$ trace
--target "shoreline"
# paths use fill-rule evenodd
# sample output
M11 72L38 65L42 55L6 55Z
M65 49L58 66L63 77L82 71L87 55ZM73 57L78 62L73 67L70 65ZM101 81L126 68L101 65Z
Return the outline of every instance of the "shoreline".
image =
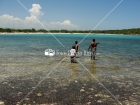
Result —
M0 33L0 35L8 35L6 34L10 35L14 35L12 34L19 35L34 35L35 34L35 35L39 34L43 34L46 35L44 34L48 35L52 34L50 35L54 34L58 34L56 35L62 34L60 35L73 34L77 34L75 35L81 34L94 35L127 35L136 36L140 36L140 34L111 34L99 33L8 33L4 32L6 33Z

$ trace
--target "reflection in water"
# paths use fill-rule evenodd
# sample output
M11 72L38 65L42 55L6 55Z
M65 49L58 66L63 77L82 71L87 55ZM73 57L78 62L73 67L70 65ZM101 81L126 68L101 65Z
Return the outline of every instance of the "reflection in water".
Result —
M71 71L72 75L76 75L76 74L78 71L78 65L73 63L69 65L71 67L69 67Z
M105 70L118 71L120 68L120 66L116 65L117 66L109 67L110 66L106 67L101 67L103 66L98 67L96 67L104 70Z
M91 61L89 67L89 71L93 74L94 74L98 71L96 71L95 61Z

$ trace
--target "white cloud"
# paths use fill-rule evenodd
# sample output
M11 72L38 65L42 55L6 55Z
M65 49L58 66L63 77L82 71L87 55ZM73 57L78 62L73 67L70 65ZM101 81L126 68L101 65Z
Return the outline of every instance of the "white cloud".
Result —
M15 18L12 16L6 14L1 16L0 17L0 27L5 28L11 28L15 26L16 25L17 27L18 25L20 29L20 24L24 23L23 22L21 19L17 18Z
M0 17L0 27L3 28L8 28L23 29L33 28L38 29L43 29L43 26L40 24L43 24L46 28L46 29L50 30L57 29L55 30L59 29L57 30L63 29L74 30L79 29L79 26L78 26L74 24L72 24L70 20L65 20L62 22L53 22L49 23L45 22L41 22L39 23L35 18L35 17L38 18L42 16L43 16L43 12L39 11L41 10L41 6L38 4L33 4L31 9L29 9L29 10L32 15L27 17L25 17L25 19L16 18L16 17L8 15L9 14L5 14L1 16Z
M62 24L67 25L71 25L71 22L69 20L65 20Z
M41 6L38 4L32 4L32 8L30 9L29 10L30 13L37 18L39 18L39 17L43 16L44 13L39 10L41 10Z
M68 20L66 20L62 22L52 22L48 24L49 26L47 27L50 27L52 29L60 29L58 30L63 29L75 30L81 28L78 26L73 24Z

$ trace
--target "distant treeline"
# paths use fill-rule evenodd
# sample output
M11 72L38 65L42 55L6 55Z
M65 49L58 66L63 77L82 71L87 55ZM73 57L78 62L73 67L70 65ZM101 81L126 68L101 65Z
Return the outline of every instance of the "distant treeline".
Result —
M140 28L127 29L117 30L48 30L50 31L43 29L41 29L37 30L33 28L31 29L16 29L4 28L0 28L0 32L15 33L38 33L36 32L40 33L38 32L47 33L96 33L111 34L135 34L140 35Z

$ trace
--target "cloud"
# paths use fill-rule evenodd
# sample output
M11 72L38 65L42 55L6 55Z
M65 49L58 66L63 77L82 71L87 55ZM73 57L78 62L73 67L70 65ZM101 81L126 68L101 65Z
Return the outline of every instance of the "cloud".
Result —
M41 6L38 4L32 4L32 8L30 9L29 10L30 13L37 18L39 18L39 17L43 16L44 13L39 10L41 10Z
M67 25L71 25L71 22L69 20L65 20L62 24Z
M0 17L0 27L5 28L11 28L17 26L21 27L20 26L20 24L24 23L23 22L21 19L17 18L14 17L6 14L1 16Z
M31 9L29 9L29 12L33 15L26 17L25 18L25 19L16 18L16 17L8 15L9 14L5 14L1 16L0 17L0 27L3 28L9 28L22 29L26 29L30 28L29 29L33 28L38 29L43 29L43 28L42 24L43 25L45 26L47 30L58 30L62 29L73 30L79 29L79 26L78 26L74 24L72 24L70 20L65 20L62 22L51 22L49 23L45 22L41 22L39 23L36 19L36 18L38 19L42 16L43 16L44 13L39 10L41 10L41 6L38 4L33 4Z
M41 22L39 23L34 17L34 16L27 17L23 20L19 18L16 18L12 16L6 14L1 16L0 17L0 27L5 28L9 28L22 29L26 29L30 28L29 29L33 28L38 29L43 29L43 28L42 24L43 25L45 26L47 30L62 30L60 29L74 30L79 29L79 26L76 25L71 23L70 20L65 20L62 22L51 22L49 23L45 22Z
M55 29L60 29L58 30L63 29L75 30L80 28L80 27L76 25L71 23L70 20L65 20L62 22L52 22L48 24L50 28Z
M3 28L10 28L21 29L34 28L35 26L36 29L40 27L42 26L39 26L39 24L33 16L29 17L26 17L25 20L19 19L21 18L16 18L12 16L6 14L1 16L0 17L0 27Z

